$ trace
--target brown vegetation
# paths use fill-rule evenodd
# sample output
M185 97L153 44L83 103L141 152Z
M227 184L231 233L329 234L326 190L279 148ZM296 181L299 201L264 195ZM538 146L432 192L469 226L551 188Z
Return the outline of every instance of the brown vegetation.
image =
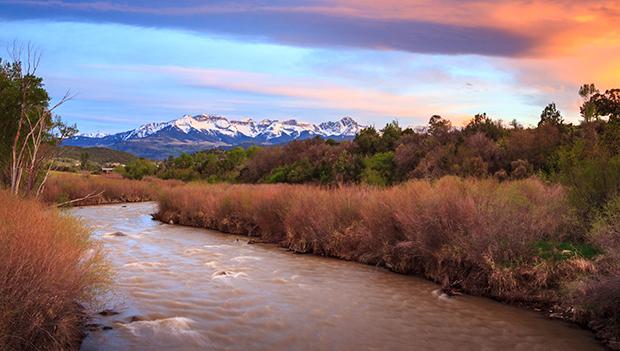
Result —
M553 263L545 262L536 255L536 243L542 241L559 242L567 240L566 228L570 223L569 208L561 186L547 185L533 179L503 183L492 180L466 180L448 177L435 182L415 181L387 189L354 186L335 189L326 189L308 186L272 185L189 185L166 190L160 200L159 218L164 221L209 228L231 233L259 236L264 240L281 244L299 252L307 252L385 266L397 272L419 274L438 282L458 283L467 292L495 297L504 300L551 301L563 275L572 269L571 262Z
M612 340L620 328L617 300L618 267L620 247L616 217L610 215L589 235L585 235L561 185L547 184L535 178L502 182L491 179L480 180L447 177L434 181L412 181L389 188L358 186L327 188L305 185L270 185L190 184L164 190L159 199L158 219L168 222L260 237L260 241L276 243L300 253L310 253L384 266L396 272L422 276L441 284L447 292L458 291L495 298L502 301L555 308L566 317L587 324L608 340Z
M107 279L107 273L99 247L91 241L89 232L75 220L63 215L56 210L49 209L37 201L21 199L11 195L6 190L0 190L0 350L62 350L77 349L82 337L83 309L80 304L87 304L99 289L103 287Z
M155 200L160 189L175 186L182 183L181 181L169 180L162 180L155 178L147 178L143 181L124 179L118 175L97 175L64 173L56 172L50 176L41 198L45 203L69 204L77 206L94 205L113 203L148 201Z

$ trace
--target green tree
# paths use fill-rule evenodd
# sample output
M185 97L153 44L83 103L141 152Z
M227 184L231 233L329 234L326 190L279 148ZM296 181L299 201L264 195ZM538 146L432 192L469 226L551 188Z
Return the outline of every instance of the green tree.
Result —
M612 89L608 90L603 94L598 93L592 96L590 101L594 104L596 109L597 115L602 116L608 117L609 122L620 121L620 89Z
M129 162L124 169L124 174L127 178L140 180L146 176L154 175L157 171L157 167L155 163L151 161L144 159L140 158Z
M37 76L36 72L40 58L36 50L29 46L25 48L16 45L11 52L11 61L0 61L0 181L9 187L14 194L25 193L33 193L37 196L41 194L51 167L51 160L54 155L54 146L59 144L61 140L74 134L76 130L74 126L66 126L53 111L69 99L68 93L56 105L50 106L50 98L44 87L42 78ZM22 61L21 56L26 57L26 61Z
M378 151L382 152L389 151L394 151L397 142L400 138L402 134L402 130L397 121L392 122L387 124L381 131L381 136L378 147L377 146Z
M596 105L591 99L592 96L599 93L599 91L594 84L583 84L579 90L579 94L582 98L583 102L580 108L580 113L586 123L590 122L597 117Z
M382 186L391 184L394 179L395 163L394 152L382 152L365 158L363 161L364 169L362 173L362 179L365 183L373 185L380 185Z
M556 103L551 103L545 107L541 114L540 119L538 126L550 125L557 126L562 126L564 122L560 112L556 107Z
M609 200L616 196L620 195L620 155L611 155L599 145L590 148L582 139L573 145L562 149L558 154L558 172L556 176L558 180L569 188L569 198L584 219L589 220L593 219Z
M89 156L88 152L84 152L80 154L80 169L83 170L87 170L88 168L88 164Z
M451 122L449 120L445 119L438 115L433 115L430 119L428 125L428 134L434 138L438 142L442 144L447 143L449 138L450 132L452 128Z
M183 153L173 161L176 168L183 168L181 169L191 168L194 164L194 160L191 155L190 155L186 153Z
M370 155L376 153L378 149L379 145L381 141L381 137L374 127L368 127L363 129L356 135L354 139L354 143L357 147L359 153L363 155Z
M497 140L504 135L504 128L500 121L494 121L485 113L480 114L476 114L473 119L469 121L463 131L467 135L473 135L478 133L482 133L493 140Z

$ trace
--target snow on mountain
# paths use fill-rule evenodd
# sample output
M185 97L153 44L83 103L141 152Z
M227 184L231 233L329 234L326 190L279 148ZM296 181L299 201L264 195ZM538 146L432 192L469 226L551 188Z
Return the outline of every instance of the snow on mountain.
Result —
M336 122L326 122L322 123L318 126L321 131L321 135L355 135L365 127L360 125L350 117L345 117L340 120Z
M123 140L127 140L135 138L143 138L156 133L165 127L169 126L169 122L167 123L150 123L143 125L138 128L131 131L125 132L122 138Z
M185 115L180 118L166 122L152 123L145 124L133 130L110 135L99 133L82 134L68 140L63 144L77 146L101 146L135 153L140 156L158 158L178 154L182 151L186 152L215 147L229 147L244 144L268 145L284 143L294 140L315 137L332 138L340 140L353 138L364 127L350 117L345 117L338 121L326 122L318 124L298 121L293 119L281 121L265 119L257 122L249 118L241 120L230 120L222 116L203 114L194 116Z
M77 133L76 136L78 136L90 138L101 138L105 137L109 135L109 133L105 133L101 132L97 131L99 132L80 133Z
M123 140L127 140L139 138L144 138L157 133L167 128L175 128L185 134L192 132L211 134L219 134L231 137L242 136L253 138L261 135L267 140L283 136L298 136L305 132L309 134L327 137L332 136L353 136L363 128L349 116L335 122L325 122L318 125L298 121L293 119L284 121L270 120L264 120L256 122L248 118L241 120L230 120L221 116L204 114L195 116L185 115L178 119L167 122L145 124L136 129L124 133Z

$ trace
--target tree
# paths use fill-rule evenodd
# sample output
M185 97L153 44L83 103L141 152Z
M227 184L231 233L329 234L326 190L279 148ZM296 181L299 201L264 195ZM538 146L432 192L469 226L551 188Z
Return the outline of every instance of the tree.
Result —
M546 125L561 126L563 125L563 119L559 110L557 110L555 103L551 103L545 107L541 114L539 124L538 122L538 127Z
M378 149L381 139L379 134L374 127L368 127L361 130L356 136L354 140L354 144L356 145L358 150L360 154L365 155L370 155L376 153Z
M439 143L446 143L448 140L449 134L452 127L450 120L445 119L438 115L432 115L429 121L428 134L435 138Z
M87 170L88 168L88 164L89 154L86 152L84 152L80 154L80 169L83 170Z
M393 152L384 152L382 153L378 153L363 160L364 169L362 174L362 178L367 184L376 185L388 185L392 183L394 176L395 164Z
M607 91L603 94L598 93L593 95L589 101L594 104L596 111L598 116L603 116L608 117L610 122L616 122L620 121L620 89L612 89Z
M591 100L592 96L599 93L599 91L594 84L583 84L579 90L579 94L583 100L582 106L580 107L580 111L581 115L586 123L590 122L597 117L597 113L596 106Z
M480 114L476 114L473 119L469 121L463 131L465 135L471 135L481 133L494 140L498 140L504 133L504 128L502 125L501 121L494 121L485 113Z
M381 139L378 147L378 151L382 152L389 151L393 151L395 148L397 142L401 136L402 130L397 121L392 122L387 124L381 131Z
M124 176L125 176L131 179L135 179L139 180L146 176L153 175L157 172L157 167L154 162L144 159L136 159L131 161L125 166L124 171Z
M190 168L193 166L194 162L193 157L186 153L183 153L173 161L176 168Z
M50 106L50 99L43 85L42 78L35 75L40 61L40 56L35 49L30 46L24 47L15 45L11 52L11 60L7 62L0 60L0 166L3 170L2 181L8 185L13 194L32 193L37 196L41 194L52 166L51 160L54 155L54 145L58 145L63 139L72 136L76 131L75 127L64 124L59 117L54 114L54 110L70 99L68 92L56 105Z

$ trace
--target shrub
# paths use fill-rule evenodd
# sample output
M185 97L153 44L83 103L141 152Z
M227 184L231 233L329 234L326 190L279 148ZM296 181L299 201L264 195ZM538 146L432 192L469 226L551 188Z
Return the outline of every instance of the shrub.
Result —
M78 349L82 337L83 309L80 304L88 304L99 290L104 288L107 278L107 273L99 246L90 239L90 233L77 221L54 210L48 209L38 202L16 198L10 195L5 190L0 190L0 350L57 350Z
M567 308L575 306L575 318L590 324L603 338L612 339L620 327L617 304L620 248L620 198L611 202L587 238L582 235L584 229L576 225L575 214L561 185L547 184L534 178L501 182L491 178L482 180L445 177L435 181L411 181L394 187L344 186L329 188L305 185L270 184L266 185L215 185L193 184L165 189L160 196L157 218L163 221L208 228L230 233L259 236L261 241L277 243L297 252L311 253L384 266L396 272L419 275L442 284L445 290L459 289L467 293L492 297L502 301L522 302L550 307L557 304Z
M66 173L53 173L48 180L42 196L42 200L47 203L65 203L77 206L103 204L108 203L131 202L148 201L155 200L157 193L162 189L168 187L176 186L183 183L181 181L171 180L162 180L155 178L146 178L143 181L124 179L117 175L102 176L94 175L85 175ZM76 202L69 202L77 199L84 199Z
M140 180L147 176L151 176L155 174L157 170L157 166L154 162L144 159L136 159L131 161L126 165L121 173L124 176L131 179Z
M569 270L584 258L580 255L560 261L548 260L537 246L542 242L565 243L573 245L574 236L564 230L571 227L571 213L562 186L546 185L535 178L501 183L495 180L466 180L447 176L435 182L414 181L390 188L377 188L358 186L327 188L304 185L192 185L165 190L160 200L159 218L164 221L210 228L232 233L260 236L265 241L279 243L293 250L383 265L401 273L416 273L438 282L459 283L466 292L496 297L501 300L550 302L558 297L558 287L563 279L567 279L580 269Z

